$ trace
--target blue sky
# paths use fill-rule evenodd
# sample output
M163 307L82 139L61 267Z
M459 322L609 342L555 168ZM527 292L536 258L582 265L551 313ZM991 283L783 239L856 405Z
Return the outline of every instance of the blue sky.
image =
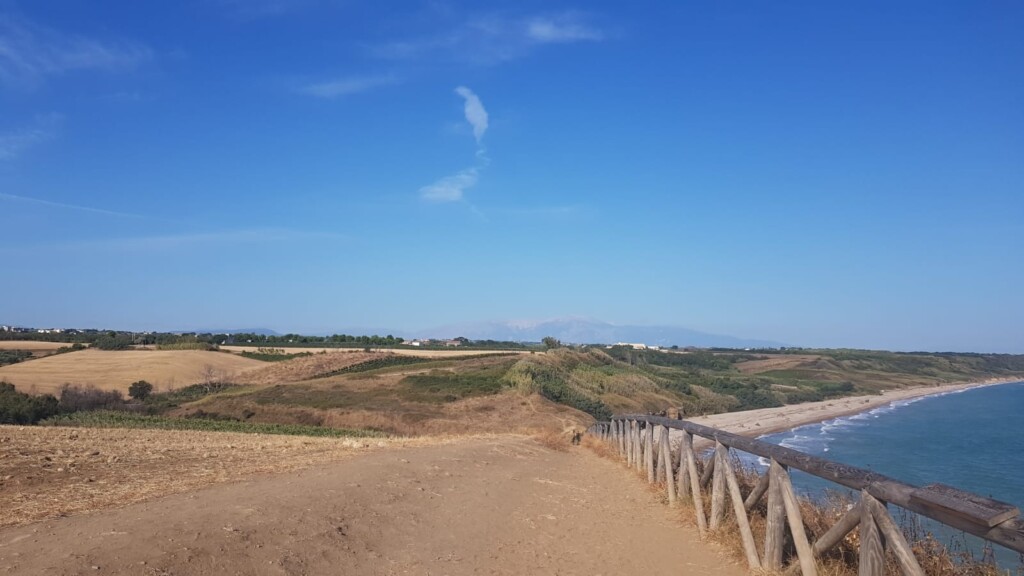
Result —
M406 330L480 320L583 316L623 324L664 324L810 346L1024 352L1024 260L1024 5L1019 2L433 2L366 2L359 0L184 0L180 2L0 0L0 323L145 329L267 327L282 331L333 332L361 326Z

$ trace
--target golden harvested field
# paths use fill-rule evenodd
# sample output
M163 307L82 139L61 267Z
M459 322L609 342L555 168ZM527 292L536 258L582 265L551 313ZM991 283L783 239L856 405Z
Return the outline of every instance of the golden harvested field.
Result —
M391 355L376 353L365 353L360 350L354 350L350 352L336 352L293 358L286 361L266 363L254 370L248 371L235 381L241 384L268 385L306 380L379 357L386 357Z
M18 339L13 341L0 341L0 350L21 350L31 352L34 358L38 358L52 354L62 347L69 347L73 344L61 342L18 341Z
M381 352L388 352L400 355L431 358L453 358L486 354L507 354L512 355L529 353L528 351L512 350L461 350L457 349L443 350L427 350L411 348L385 348L369 347L373 350ZM294 354L306 352L317 354L323 352L329 353L342 352L362 352L363 348L286 347L288 348L277 348L287 354ZM239 354L243 352L256 352L261 348L275 348L273 345L268 345L264 347L256 346L240 346L227 345L219 346L221 350Z
M767 356L761 359L741 362L735 365L738 370L745 374L753 374L775 370L783 370L796 368L806 363L816 361L821 357L817 355L786 355L784 356Z
M144 350L116 351L82 350L0 367L0 380L14 384L20 391L34 393L57 393L64 383L86 385L90 384L102 389L117 389L125 393L131 383L140 380L147 380L159 391L182 387L211 379L226 379L244 372L267 366L264 362L221 352L191 351L154 351Z

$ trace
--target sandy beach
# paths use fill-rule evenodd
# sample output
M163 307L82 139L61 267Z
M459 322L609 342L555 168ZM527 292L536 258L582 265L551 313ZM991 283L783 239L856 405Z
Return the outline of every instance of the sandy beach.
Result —
M746 436L756 436L788 430L800 426L867 411L897 401L938 394L942 394L977 387L1020 382L1020 377L1011 379L994 379L978 382L908 388L887 391L878 395L849 397L830 400L739 412L725 413L688 419L696 423L710 426Z

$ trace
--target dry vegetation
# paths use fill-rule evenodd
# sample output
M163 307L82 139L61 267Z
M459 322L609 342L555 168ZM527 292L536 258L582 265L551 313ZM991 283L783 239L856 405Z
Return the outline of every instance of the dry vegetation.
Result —
M336 351L299 357L283 362L269 364L260 364L258 368L242 374L232 381L241 384L264 385L302 381L311 379L382 356L381 354L367 353L357 350Z
M430 358L455 358L485 354L498 354L515 355L528 354L530 351L516 350L470 350L452 349L438 350L396 347L380 348L369 346L370 349L375 350L379 353L389 353L397 355ZM316 354L327 353L362 352L364 348L349 348L299 347L290 347L284 348L277 348L286 354L312 353ZM228 351L233 353L252 352L258 352L260 348L273 347L273 345L263 346L243 346L225 345L220 346L220 350Z
M0 350L23 350L32 353L33 357L36 358L47 356L53 354L63 347L68 347L72 344L55 342L35 341L16 341L0 341Z
M367 439L337 439L206 432L0 426L0 527L19 524L144 500L163 495L191 490L210 484L233 481L258 473L287 471L337 460L362 451L393 445L426 442L421 440Z
M64 383L91 385L101 389L126 391L132 382L145 380L153 384L157 390L169 390L212 379L221 380L230 379L247 371L266 366L263 362L225 353L198 351L153 351L149 350L103 351L91 349L51 356L7 366L0 367L0 380L14 384L19 391L35 393L57 393Z

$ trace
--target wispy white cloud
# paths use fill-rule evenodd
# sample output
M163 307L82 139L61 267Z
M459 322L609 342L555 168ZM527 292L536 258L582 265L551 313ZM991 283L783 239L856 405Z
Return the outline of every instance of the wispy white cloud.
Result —
M487 112L478 96L469 89L463 86L458 86L455 91L459 95L465 100L464 109L465 118L473 128L473 134L479 146L488 127L489 117Z
M74 34L68 34L7 15L0 15L0 84L10 87L29 88L38 84L47 77L78 71L116 72L134 69L153 58L152 50L142 44L124 40L102 40Z
M323 82L307 84L297 89L301 93L322 98L332 99L368 91L375 88L397 83L397 79L392 76L366 76L362 77L356 77L342 78Z
M598 41L604 39L604 35L600 30L586 24L571 12L551 17L537 17L528 21L526 30L527 36L532 40L539 43L567 43L585 41Z
M490 163L482 143L482 139L488 127L489 116L479 97L471 90L464 86L460 86L455 89L456 93L464 99L464 113L466 120L472 127L477 146L477 166L462 170L453 175L447 176L429 185L419 189L420 198L430 202L454 202L463 200L466 191L478 183L480 172Z
M17 202L28 203L66 210L72 210L112 216L135 218L143 218L142 215L124 212L103 209L73 204L52 201L0 192L0 200L5 200Z
M143 236L107 238L10 247L0 247L0 252L36 252L40 250L85 251L94 254L114 252L119 253L146 253L192 249L203 246L274 245L290 242L307 242L313 240L341 240L349 238L337 233L289 229L285 228L255 228L253 229L230 229Z
M606 33L591 23L585 15L575 12L566 12L552 15L514 16L499 14L478 15L458 22L445 22L446 31L393 41L371 46L371 53L382 58L401 60L428 58L437 58L482 65L491 65L523 57L538 47L544 45L603 40L607 37Z
M49 114L36 117L30 125L0 133L0 161L11 161L18 158L29 150L52 139L56 136L61 120L61 116L57 114Z
M284 228L257 228L255 229L232 229L147 236L97 240L80 243L74 243L71 247L79 248L83 247L131 252L138 251L173 250L203 245L271 244L292 241L320 239L340 239L345 237L335 233L295 230Z
M465 191L477 184L479 177L479 168L475 167L463 170L454 175L447 176L430 185L420 188L419 192L422 199L432 202L453 202L463 200Z

